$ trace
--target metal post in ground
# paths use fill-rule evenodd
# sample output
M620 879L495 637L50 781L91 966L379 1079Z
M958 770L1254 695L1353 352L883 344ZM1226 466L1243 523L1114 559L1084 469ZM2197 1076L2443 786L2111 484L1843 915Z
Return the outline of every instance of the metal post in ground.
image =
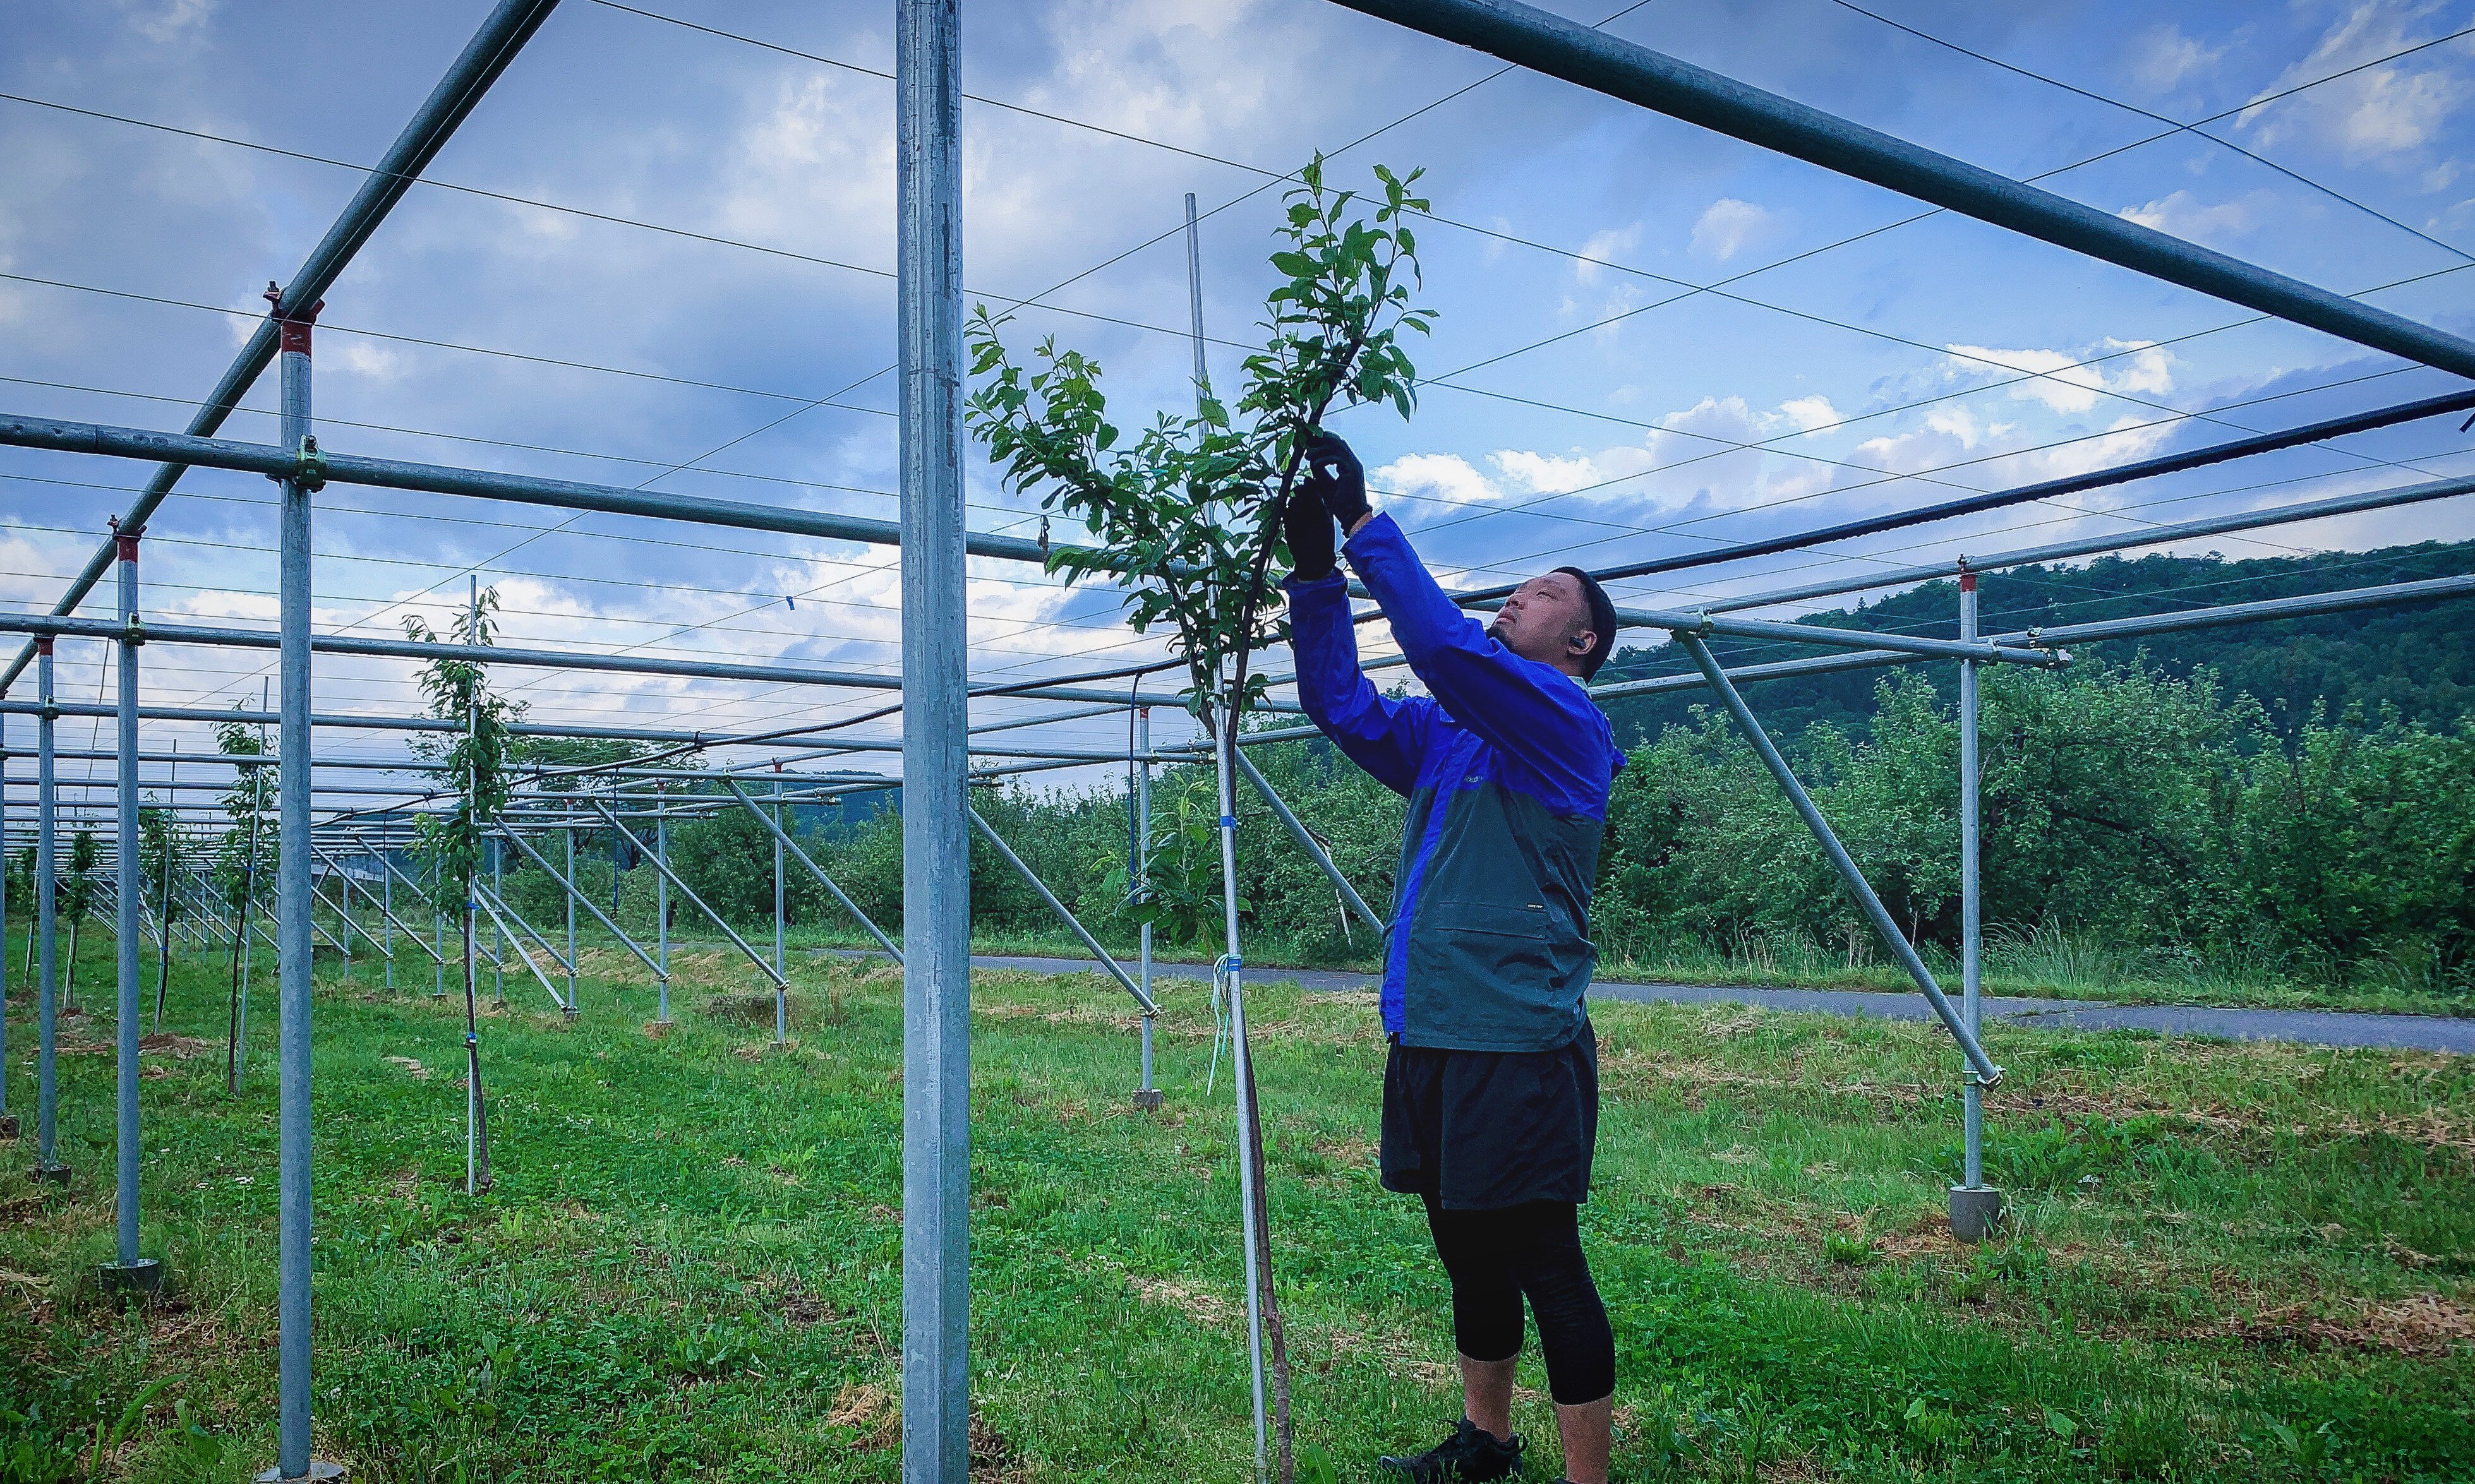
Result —
M384 987L391 992L393 988L393 942L395 923L392 908L392 869L386 858L387 845L382 841L372 848L379 864L381 922L383 936L382 951L385 960Z
M782 786L778 779L774 782L772 817L773 890L773 966L775 981L775 1045L783 1045L787 1038L787 980L785 976L785 915Z
M37 791L36 912L37 964L37 1160L31 1174L37 1180L67 1184L71 1171L57 1158L57 1027L58 1006L56 836L57 831L55 657L53 640L43 636L36 641L38 673Z
M903 734L904 1028L902 1472L905 1484L968 1484L969 844L967 799L968 693L963 464L959 0L897 0L895 61Z
M286 1481L311 1478L311 1032L313 948L311 934L312 785L311 496L318 487L311 424L311 324L322 304L280 322L282 444L301 453L302 469L281 483L280 594L279 888L279 1455L274 1477Z
M429 894L433 911L433 956L436 961L434 970L433 998L446 998L444 980L444 927L443 868L439 856L432 852L432 885Z
M10 956L7 952L7 912L6 896L8 847L5 808L0 808L0 1138L13 1140L19 1137L18 1118L8 1111L7 1093L8 1056L7 1051L7 983ZM0 717L0 803L6 799L8 752L5 717Z
M503 962L509 944L505 930L494 922L496 957L494 961L494 999L502 1005L505 1001ZM492 895L501 895L502 890L502 853L496 840L492 839L488 842Z
M572 885L568 885L564 894L568 970L567 1014L572 1017L577 1013L577 935L576 910L576 896ZM574 877L575 838L573 829L564 829L560 832L564 843L567 883L572 884Z
M1263 1225L1259 1179L1261 1140L1252 1090L1252 1068L1245 1019L1236 869L1236 827L1234 794L1236 707L1222 708L1215 748L1226 950L1219 966L1228 1002L1238 1142L1241 1229L1244 1261L1257 1476L1262 1478L1268 1469L1264 1354L1265 1326L1259 1236Z
M668 969L668 938L669 896L667 869L657 867L655 887L657 926L657 1025L670 1023L670 977ZM655 857L662 867L667 867L667 810L666 791L657 785L656 797ZM613 838L612 862L615 899L619 845L615 834Z
M1152 765L1150 761L1150 707L1136 709L1136 751L1146 760L1138 765L1134 805L1136 820L1132 891L1138 904L1147 899ZM1154 1082L1156 1011L1142 1016L1140 1027L1140 1078L1136 1099L1138 1107L1159 1109L1165 1100ZM1153 926L1147 919L1139 926L1139 983L1146 999L1152 994ZM1192 199L1188 196L1189 217Z
M124 635L116 645L117 677L116 1001L115 1014L116 1112L115 1258L103 1267L101 1277L108 1292L150 1294L160 1289L160 1263L139 1256L141 1136L139 1112L141 988L139 952L143 930L140 914L142 889L139 846L138 665L137 535L116 532L119 617Z
M1959 668L1959 798L1963 997L1962 1017L1972 1035L1981 1032L1981 765L1978 729L1979 683L1978 661L1963 658ZM1983 1242L2001 1213L2002 1193L1982 1181L1982 1082L1975 1068L1963 1072L1963 1180L1948 1191L1948 1213L1954 1237L1966 1243ZM1959 574L1959 639L1975 640L1978 628L1978 574L1962 560Z

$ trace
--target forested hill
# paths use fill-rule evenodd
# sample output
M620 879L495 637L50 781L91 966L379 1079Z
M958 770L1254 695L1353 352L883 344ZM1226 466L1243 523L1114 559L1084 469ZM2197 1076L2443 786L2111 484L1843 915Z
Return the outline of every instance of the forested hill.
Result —
M2207 629L2072 647L2080 660L2126 666L2136 658L2179 677L2206 666L2230 694L2246 692L2267 707L2272 726L2288 731L2322 702L2333 720L2354 705L2375 719L2382 706L2393 706L2408 718L2443 727L2475 711L2475 598ZM1981 581L1980 630L1992 634L2475 572L2475 541L2279 558L2105 557L2084 566L2031 567L1985 574ZM1746 687L1748 699L1775 735L1794 739L1814 721L1828 720L1858 734L1870 729L1876 685L1890 670L1772 680ZM1844 628L1951 637L1956 628L1956 583L1946 581L1802 620ZM1708 697L1699 689L1608 702L1621 742L1647 741ZM1691 669L1665 642L1646 648L1620 650L1599 680L1663 674ZM1713 646L1731 664L1767 662L1823 652L1807 646L1737 643ZM1947 694L1951 684L1949 666L1926 666L1924 670Z

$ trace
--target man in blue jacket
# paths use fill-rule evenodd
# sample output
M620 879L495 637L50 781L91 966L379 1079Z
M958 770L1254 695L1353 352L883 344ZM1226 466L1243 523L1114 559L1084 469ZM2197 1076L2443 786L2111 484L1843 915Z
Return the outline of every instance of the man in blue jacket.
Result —
M1598 1109L1595 1039L1582 999L1596 960L1586 918L1611 780L1623 762L1608 722L1582 689L1614 645L1613 605L1589 574L1568 567L1524 583L1485 626L1451 603L1390 518L1370 512L1361 468L1345 444L1326 434L1307 446L1308 475L1284 517L1294 569L1287 583L1302 703L1314 723L1350 758L1409 801L1381 994L1387 1041L1380 1174L1385 1189L1420 1196L1450 1284L1465 1413L1452 1436L1427 1453L1381 1460L1387 1470L1417 1484L1501 1479L1517 1472L1525 1441L1511 1432L1509 1411L1527 1299L1538 1328L1570 1484L1605 1484L1614 1369L1612 1332L1579 1241L1577 1206L1587 1198ZM1336 569L1336 521L1348 557L1431 697L1385 698L1360 669L1346 584Z

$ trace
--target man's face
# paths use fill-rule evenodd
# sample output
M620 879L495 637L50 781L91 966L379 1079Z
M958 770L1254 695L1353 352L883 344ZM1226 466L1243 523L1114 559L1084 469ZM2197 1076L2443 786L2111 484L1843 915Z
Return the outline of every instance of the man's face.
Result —
M1577 649L1575 639L1593 640L1588 604L1578 580L1568 572L1552 572L1527 581L1507 596L1486 633L1518 656L1578 673L1590 645L1586 641Z

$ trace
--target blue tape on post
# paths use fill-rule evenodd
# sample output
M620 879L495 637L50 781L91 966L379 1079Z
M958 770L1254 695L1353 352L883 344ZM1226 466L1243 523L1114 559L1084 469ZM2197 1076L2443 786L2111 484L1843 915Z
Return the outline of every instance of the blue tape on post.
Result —
M1226 956L1225 961L1227 969L1233 973L1242 969L1242 959L1237 955Z
M1221 828L1234 830L1237 826L1237 821L1234 815L1225 815L1220 817L1219 823Z

